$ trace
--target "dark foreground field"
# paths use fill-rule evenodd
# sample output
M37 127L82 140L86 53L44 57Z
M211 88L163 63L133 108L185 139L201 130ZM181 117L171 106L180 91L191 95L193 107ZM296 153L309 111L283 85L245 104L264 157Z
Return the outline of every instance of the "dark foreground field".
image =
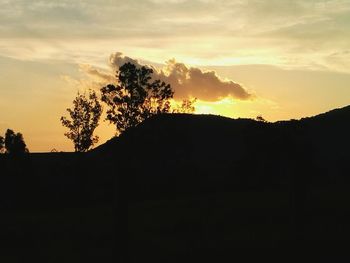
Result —
M311 118L288 122L266 123L242 119L235 120L214 116L166 115L150 119L136 128L86 154L53 153L47 154L32 154L19 158L0 156L1 172L0 182L1 238L4 244L0 262L26 262L29 257L45 262L152 262L178 262L196 258L193 262L206 261L212 262L212 258L232 256L247 247L252 253L258 249L289 249L295 254L310 248L345 248L350 239L350 153L350 108L348 107Z
M0 178L1 216L1 244L0 262L30 262L34 260L38 262L101 262L110 262L113 257L114 245L114 215L112 195L112 178L97 174L84 173L83 155L58 154L31 154L23 158L13 160L4 157L1 161L7 165L5 169L6 173L2 174Z

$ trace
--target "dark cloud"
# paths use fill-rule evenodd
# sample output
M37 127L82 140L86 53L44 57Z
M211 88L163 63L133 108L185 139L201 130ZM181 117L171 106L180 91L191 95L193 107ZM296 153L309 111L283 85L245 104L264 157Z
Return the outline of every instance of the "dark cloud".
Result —
M166 64L163 68L159 69L149 65L146 65L154 70L154 79L160 79L167 83L170 83L175 92L175 98L182 99L190 97L194 97L200 100L209 101L216 101L226 97L230 97L242 100L252 99L254 96L243 87L241 85L230 80L223 80L213 71L204 71L199 68L193 67L189 67L182 63L178 63L173 59L166 62ZM140 67L142 65L139 61L126 56L119 52L111 54L109 62L113 71L119 70L117 69L124 64L130 62ZM91 67L85 67L85 71L90 75L97 77L108 82L112 80L112 76Z

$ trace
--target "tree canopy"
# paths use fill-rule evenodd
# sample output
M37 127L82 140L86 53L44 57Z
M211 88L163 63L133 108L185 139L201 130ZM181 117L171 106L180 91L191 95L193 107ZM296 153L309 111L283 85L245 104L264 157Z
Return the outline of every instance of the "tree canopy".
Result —
M23 135L20 133L16 133L12 130L11 129L7 129L5 136L4 142L6 150L6 153L13 155L17 155L22 154L30 152L29 151L24 141Z
M173 96L174 93L170 85L160 80L152 80L153 69L144 66L138 67L131 63L127 63L120 67L116 74L117 84L109 84L101 89L102 95L102 101L108 105L107 115L106 119L116 125L117 133L121 133L129 128L134 127L146 119L154 115L169 112L171 107L170 100Z
M88 95L78 93L76 97L73 102L73 109L68 108L67 110L70 116L70 120L63 116L60 120L61 120L63 126L67 127L70 130L64 134L67 138L73 141L76 152L85 152L89 150L92 146L98 142L99 136L92 136L95 130L99 124L99 120L102 113L102 107L97 97L96 92L90 90Z
M173 110L173 113L185 113L190 114L195 112L195 107L194 105L197 100L198 99L195 98L191 99L184 99L180 105Z

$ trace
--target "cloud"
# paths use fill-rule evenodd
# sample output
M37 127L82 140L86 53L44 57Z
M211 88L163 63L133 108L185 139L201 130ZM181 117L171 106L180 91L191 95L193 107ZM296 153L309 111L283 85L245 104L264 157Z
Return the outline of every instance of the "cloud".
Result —
M112 68L112 69L117 70L123 65L126 63L131 63L138 66L141 66L141 64L136 60L126 56L122 56L124 55L120 52L116 52L116 53L111 54L109 59L109 63Z
M189 67L182 63L178 63L173 59L167 62L165 67L159 72L158 71L159 78L171 84L175 92L175 96L179 98L195 97L200 100L211 101L215 101L227 97L231 97L242 100L250 99L254 96L241 86L241 85L230 80L223 80L213 71L204 71L199 68L193 67Z
M149 65L144 65L154 70L153 79L160 79L165 82L170 84L175 92L174 99L183 99L193 97L205 101L216 101L228 97L230 97L241 100L245 100L252 99L254 96L250 93L241 85L230 80L223 80L213 71L203 71L202 69L195 67L189 67L182 63L176 62L175 58L166 62L165 66L159 69ZM139 61L126 56L119 52L116 52L110 56L109 63L113 73L126 63L132 63L139 67L144 66ZM81 67L87 74L98 79L106 82L110 82L114 79L111 74L108 74L90 66L85 66Z
M346 49L338 51L337 51L325 57L325 63L326 65L330 65L334 68L338 70L336 71L347 73L350 66L350 50Z
M327 67L331 70L342 70L343 64L328 63L327 55L347 49L350 43L349 31L350 21L350 8L348 0L271 0L267 1L257 0L242 1L236 0L112 0L68 0L54 1L34 0L30 1L20 0L0 0L0 55L24 60L59 59L82 63L96 64L99 59L110 54L118 42L118 49L135 57L142 57L148 60L160 62L165 60L170 54L186 64L195 62L201 65L268 64L285 67L317 69L321 67Z
M93 77L98 81L104 83L102 82L106 82L111 83L115 81L115 80L114 76L113 76L107 72L103 71L102 69L98 69L91 66L92 65L85 64L81 64L80 66L80 70L88 75Z

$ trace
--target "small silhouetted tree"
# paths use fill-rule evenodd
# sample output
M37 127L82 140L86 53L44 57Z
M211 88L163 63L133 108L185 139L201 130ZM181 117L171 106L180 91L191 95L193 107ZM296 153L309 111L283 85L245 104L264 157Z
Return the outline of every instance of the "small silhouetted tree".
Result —
M1 135L0 138L0 153L4 153L5 148L4 145L4 139Z
M7 129L5 136L4 142L6 150L6 154L7 153L11 155L18 155L22 154L27 153L29 152L24 141L23 135L20 133L16 133L12 130L11 129Z
M117 133L122 133L129 128L134 127L146 119L157 114L166 113L170 112L170 100L173 96L174 92L172 90L170 85L160 80L152 80L153 69L144 66L138 67L131 63L127 63L119 68L116 75L117 83L116 85L110 84L101 89L102 95L102 101L108 105L107 115L106 119L116 125Z
M67 127L70 130L64 134L68 139L72 140L76 152L85 152L89 150L92 146L98 142L99 136L92 136L95 130L99 124L99 120L102 113L102 107L99 101L95 91L90 90L88 95L78 93L76 98L74 99L73 104L74 107L72 109L68 108L67 110L70 116L70 120L63 116L60 120L61 120L63 126Z
M266 124L267 120L265 118L264 119L262 115L258 115L256 118L257 121L261 122L265 122Z

